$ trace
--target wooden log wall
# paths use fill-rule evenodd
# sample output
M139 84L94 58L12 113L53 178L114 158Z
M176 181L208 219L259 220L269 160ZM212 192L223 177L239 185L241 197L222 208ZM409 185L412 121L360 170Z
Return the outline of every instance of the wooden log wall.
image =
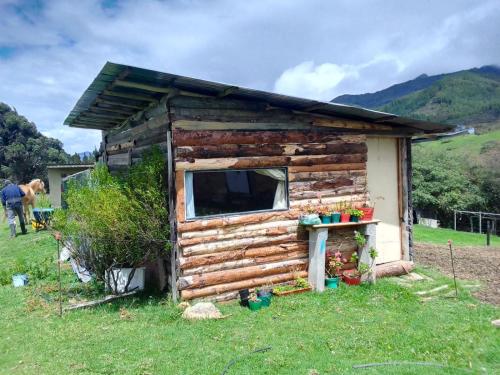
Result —
M177 285L182 299L206 298L220 300L236 298L238 290L267 284L287 282L299 277L307 277L308 251L308 234L298 223L298 217L306 204L328 204L343 201L363 202L366 185L366 172L367 150L365 135L344 131L350 120L330 123L329 127L316 127L314 115L300 115L282 110L268 108L263 104L229 100L181 97L172 99L170 108L175 168L177 235L179 276ZM290 210L227 216L219 218L186 220L184 200L184 171L223 169L241 169L258 167L288 167ZM328 247L333 251L340 250L348 259L355 249L352 230L334 233ZM358 132L376 125L353 121Z

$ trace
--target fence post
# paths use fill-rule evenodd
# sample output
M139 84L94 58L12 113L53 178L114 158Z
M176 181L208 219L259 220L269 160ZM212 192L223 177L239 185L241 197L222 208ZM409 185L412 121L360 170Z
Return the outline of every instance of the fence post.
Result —
M456 232L457 228L457 219L456 214L457 216L457 212L458 211L454 210L454 229Z
M483 213L479 212L479 232L481 235L482 231L482 214Z
M486 240L486 246L490 246L490 238L491 226L491 222L489 219L487 222Z

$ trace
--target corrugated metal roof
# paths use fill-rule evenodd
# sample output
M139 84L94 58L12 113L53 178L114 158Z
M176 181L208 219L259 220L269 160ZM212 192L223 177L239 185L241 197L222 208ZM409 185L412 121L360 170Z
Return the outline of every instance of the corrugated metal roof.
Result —
M382 112L340 104L295 97L257 90L166 73L113 63L107 62L89 87L83 94L63 123L68 126L108 130L120 126L125 120L151 105L155 104L165 95L173 90L211 96L226 96L231 98L255 101L266 102L273 106L335 117L339 117L413 128L419 133L437 133L449 131L455 126L426 121L416 120Z

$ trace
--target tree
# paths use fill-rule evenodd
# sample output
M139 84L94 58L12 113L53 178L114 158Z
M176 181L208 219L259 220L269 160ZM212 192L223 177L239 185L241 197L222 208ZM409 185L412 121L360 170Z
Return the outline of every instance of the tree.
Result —
M47 137L38 132L34 123L28 121L25 117L20 115L13 109L4 103L0 103L0 136L1 140L0 145L0 178L7 178L19 183L25 183L34 178L41 178L47 182L47 173L46 166L49 164L64 164L70 162L70 157L63 149L62 143L56 139Z

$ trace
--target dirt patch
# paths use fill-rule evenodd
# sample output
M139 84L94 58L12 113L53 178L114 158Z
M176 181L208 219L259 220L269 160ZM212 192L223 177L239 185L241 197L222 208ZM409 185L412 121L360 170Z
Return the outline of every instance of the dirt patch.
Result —
M454 252L455 268L457 278L465 280L478 280L484 285L479 291L472 293L480 300L491 303L496 305L500 305L500 248L470 247L453 247ZM449 252L449 248L446 246L427 244L415 244L414 248L415 260L417 264L426 265L436 268L446 275L453 277Z

